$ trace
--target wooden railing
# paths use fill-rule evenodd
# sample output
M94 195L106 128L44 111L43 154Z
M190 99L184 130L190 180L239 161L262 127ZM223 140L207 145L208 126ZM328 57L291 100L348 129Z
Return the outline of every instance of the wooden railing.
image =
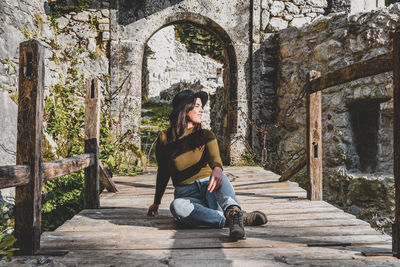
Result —
M117 192L115 185L102 167L99 158L100 101L98 83L97 79L88 80L86 84L86 94L85 103L86 107L85 124L85 154L50 162L43 163L42 150L43 122L43 101L45 68L44 59L44 48L36 39L20 43L19 76L17 153L15 166L0 166L0 188L16 186L15 205L15 233L21 253L25 255L31 255L40 250L41 211L41 200L42 182L66 175L84 169L85 173L84 186L84 208L91 209L99 207L99 184L100 176L108 191Z
M308 198L311 200L322 200L322 123L321 116L322 112L321 105L321 91L327 88L362 78L386 72L393 71L394 78L393 81L394 117L393 135L394 139L394 168L395 190L395 201L396 205L395 214L395 221L393 225L393 255L400 258L400 247L399 243L400 239L400 98L400 32L397 32L394 37L393 46L393 51L368 60L359 62L332 72L327 73L323 75L319 72L315 71L311 71L307 78L307 105L306 144L307 157L306 161L308 177L310 184L310 188L308 191Z

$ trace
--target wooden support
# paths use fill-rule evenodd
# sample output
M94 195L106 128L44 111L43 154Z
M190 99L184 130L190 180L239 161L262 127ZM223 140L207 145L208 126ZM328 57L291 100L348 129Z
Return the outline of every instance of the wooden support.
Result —
M375 75L393 70L393 52L388 52L388 53L372 58L368 60L358 62L335 71L330 72L320 77L310 81L309 88L310 93L315 92L334 86L348 82L358 79L370 76Z
M114 193L118 192L118 190L114 182L113 181L111 176L100 161L99 160L100 174L100 180L103 185L107 190L109 192L114 192Z
M305 166L307 165L307 157L302 157L301 159L296 162L288 169L283 173L279 179L279 182L283 182L288 180L297 173Z
M306 137L307 163L308 161L307 168L308 178L310 182L310 190L308 190L308 198L311 200L322 200L322 128L321 105L321 91L311 92L308 89L307 94L307 114ZM307 78L307 83L308 85L321 76L320 72L311 71Z
M393 255L400 259L400 32L395 32L393 46L394 46L393 53L393 93L394 107L393 138L394 148L393 146L394 158L394 164L395 196L395 220L393 226L392 236L393 240Z
M76 172L93 165L95 161L95 155L91 154L84 154L68 158L55 161L49 162L43 164L43 178L45 181L60 177L71 173Z
M11 187L28 184L30 180L29 181L30 173L30 169L28 165L14 165L12 166L0 166L0 188L4 188Z
M18 241L19 248L22 253L32 255L40 248L41 214L41 191L42 177L41 166L42 162L43 106L44 66L44 48L37 40L30 40L20 44L19 73L18 117L17 152L16 160L18 165L28 165L30 169L30 180L28 184L16 187L15 206L15 235Z
M86 87L86 96L85 103L86 107L85 124L85 153L90 153L94 154L94 163L91 167L85 168L85 178L84 201L84 207L87 209L99 208L99 177L100 173L99 166L99 143L100 121L100 98L97 79L87 80Z

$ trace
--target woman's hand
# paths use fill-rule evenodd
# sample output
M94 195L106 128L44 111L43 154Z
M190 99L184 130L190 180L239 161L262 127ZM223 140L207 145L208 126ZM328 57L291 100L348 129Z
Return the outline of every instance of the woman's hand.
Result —
M209 180L209 184L207 189L209 192L213 192L220 188L220 187L222 184L222 169L219 167L215 167L213 170Z
M153 204L149 207L148 211L147 216L157 217L158 215L159 204Z

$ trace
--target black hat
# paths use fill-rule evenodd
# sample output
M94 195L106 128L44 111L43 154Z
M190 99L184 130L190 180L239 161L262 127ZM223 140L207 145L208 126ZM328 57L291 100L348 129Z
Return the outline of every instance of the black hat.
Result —
M200 98L202 102L202 106L204 107L208 99L208 95L206 92L200 91L195 93L194 91L190 90L184 90L175 95L175 96L172 101L173 110L169 116L169 119L172 121L176 120L179 112L186 104L192 101L196 98Z

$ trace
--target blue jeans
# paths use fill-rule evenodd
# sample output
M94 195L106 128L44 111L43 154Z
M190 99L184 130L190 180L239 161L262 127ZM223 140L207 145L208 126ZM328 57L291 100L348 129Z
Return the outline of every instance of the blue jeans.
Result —
M195 227L200 227L204 226L209 227L223 228L225 224L225 219L224 212L229 206L233 205L240 206L237 200L232 186L226 175L222 174L222 184L220 188L212 193L210 193L207 189L209 181L209 177L204 178L187 185L179 186L175 187L174 198L170 205L170 210L175 219L182 224L189 225Z

